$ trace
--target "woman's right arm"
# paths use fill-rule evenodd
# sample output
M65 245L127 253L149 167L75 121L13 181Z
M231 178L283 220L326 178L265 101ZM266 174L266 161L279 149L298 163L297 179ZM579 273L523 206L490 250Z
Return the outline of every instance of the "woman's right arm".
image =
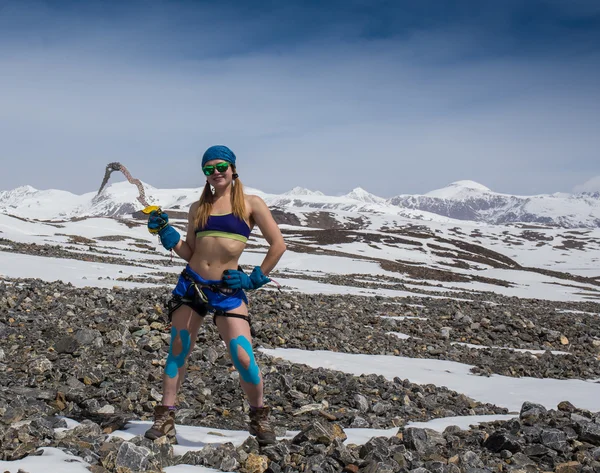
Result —
M196 241L195 234L194 222L198 205L197 202L190 206L188 214L188 226L185 240L181 239L178 243L173 250L174 250L176 254L186 261L189 262L191 259L195 249L195 245Z

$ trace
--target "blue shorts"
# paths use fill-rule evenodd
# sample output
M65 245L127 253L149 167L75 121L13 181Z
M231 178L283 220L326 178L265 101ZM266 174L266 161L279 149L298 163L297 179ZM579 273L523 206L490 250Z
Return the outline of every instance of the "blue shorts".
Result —
M204 316L208 310L227 312L241 306L243 302L248 304L248 300L245 293L242 289L230 289L222 286L222 280L207 280L203 278L194 271L188 265L184 270L180 276L177 284L172 293L174 299L178 299L182 303L189 306L201 315Z

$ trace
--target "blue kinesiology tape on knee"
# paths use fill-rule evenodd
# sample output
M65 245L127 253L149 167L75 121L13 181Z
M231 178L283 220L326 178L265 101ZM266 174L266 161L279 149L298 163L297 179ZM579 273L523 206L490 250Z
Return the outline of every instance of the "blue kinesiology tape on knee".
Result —
M171 342L165 368L165 372L169 378L174 378L177 374L179 369L184 366L187 355L191 345L190 333L186 330L178 331L182 346L181 351L178 355L173 355L173 348L178 332L176 328L172 326L171 331Z
M233 363L244 381L256 385L260 384L260 375L259 368L255 360L250 341L245 336L241 335L234 339L232 339L230 343L230 351ZM247 354L249 358L249 364L247 369L241 362L238 355L238 347L243 349Z

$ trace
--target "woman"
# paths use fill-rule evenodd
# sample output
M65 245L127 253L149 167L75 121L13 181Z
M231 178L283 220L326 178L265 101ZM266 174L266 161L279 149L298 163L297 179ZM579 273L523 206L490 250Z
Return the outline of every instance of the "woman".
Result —
M149 216L148 227L151 232L159 234L161 242L167 250L173 250L189 263L180 277L169 304L169 316L172 322L170 347L163 378L163 402L155 410L154 424L144 435L152 440L165 435L175 442L175 406L176 396L185 375L187 357L193 350L200 325L208 311L214 311L214 321L222 338L226 344L233 363L240 374L240 382L250 404L250 418L249 431L262 444L275 443L275 436L269 421L269 408L263 405L263 381L253 353L247 299L244 290L257 289L270 281L266 275L273 269L286 249L281 233L264 201L257 196L245 195L236 170L236 155L226 146L213 146L203 154L202 167L207 182L199 200L189 208L187 236L183 241L179 234L168 222L168 214L154 212ZM255 223L269 244L269 249L261 265L255 267L250 276L239 270L238 262L251 231Z

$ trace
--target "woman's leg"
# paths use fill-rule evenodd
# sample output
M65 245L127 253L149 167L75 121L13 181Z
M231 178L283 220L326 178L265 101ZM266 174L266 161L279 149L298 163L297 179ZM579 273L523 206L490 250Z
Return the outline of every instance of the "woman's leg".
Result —
M263 405L263 380L253 352L250 326L247 320L221 315L216 317L216 322L220 335L225 342L232 360L240 376L240 384L250 404L250 417L249 432L256 437L257 441L262 445L275 443L276 439L274 431L269 420L269 408ZM227 313L248 316L246 305L241 306Z
M163 378L163 397L162 404L155 407L153 426L144 433L146 437L153 440L165 436L176 443L175 418L175 405L177 393L185 377L187 360L195 345L198 330L203 320L194 310L185 305L181 305L172 314L171 340Z
M240 383L242 388L248 399L250 406L255 407L263 407L263 382L261 374L255 359L252 347L252 338L248 321L238 318L223 316L217 316L216 320L216 324L221 337L227 346L229 354L234 364L240 375ZM243 302L240 307L230 311L229 313L248 316L248 311L246 306Z
M203 317L199 316L195 311L188 306L182 305L172 313L171 341L163 378L163 399L162 404L165 406L174 406L176 401L176 396L185 378L187 367L187 360L195 345L198 331L203 321Z

